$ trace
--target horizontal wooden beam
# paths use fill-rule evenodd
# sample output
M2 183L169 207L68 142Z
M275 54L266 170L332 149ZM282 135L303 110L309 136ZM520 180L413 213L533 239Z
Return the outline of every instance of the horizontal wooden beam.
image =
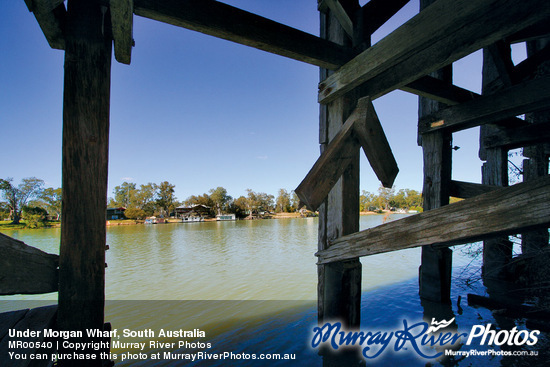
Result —
M345 47L310 34L228 5L223 3L211 0L134 0L134 13L140 16L196 31L280 55L328 69L335 70L355 56L355 52L351 48Z
M358 100L356 108L348 118L338 133L330 142L327 147L295 191L301 202L311 211L317 210L354 158L358 148L362 147L375 173L385 187L391 187L398 173L397 164L373 106L368 96Z
M469 101L480 96L479 94L445 82L439 79L429 76L425 76L408 84L400 89L404 91L444 103L448 105L454 105Z
M49 254L33 247L29 246L22 242L0 233L0 247L1 251L0 262L0 295L25 294L34 294L54 292L58 290L58 255Z
M542 143L546 143L550 142L550 120L549 122L543 123L530 124L522 127L510 129L502 128L483 138L483 145L487 148L497 148L514 149Z
M489 123L495 123L499 121L526 113L550 108L550 77L543 77L536 79L527 81L499 91L493 94L483 96L467 102L458 105L445 108L435 113L420 119L419 124L419 133L422 134L441 129L448 129L451 131L457 131Z
M523 30L522 30L515 34L510 36L507 40L512 43L517 43L531 41L539 38L543 38L550 37L550 30L547 21L542 21Z
M452 180L450 184L449 195L453 197L465 199L470 198L487 193L494 190L501 188L500 186L487 185L483 184L474 183Z
M66 10L64 4L64 0L24 0L28 8L34 15L51 48L58 49L65 49L65 39L64 34Z
M326 263L427 245L442 245L446 246L469 243L498 235L506 235L518 233L535 227L546 227L550 225L550 176L538 180L503 188L449 205L388 223L334 240L329 248L317 253L319 263Z
M133 39L133 0L110 0L110 9L115 56L117 61L124 64L130 64L131 60L131 53L134 42Z
M319 102L325 104L359 86L364 94L374 99L424 76L473 52L550 17L550 3L544 0L527 0L519 3L515 0L438 0L393 32L346 64L319 85Z

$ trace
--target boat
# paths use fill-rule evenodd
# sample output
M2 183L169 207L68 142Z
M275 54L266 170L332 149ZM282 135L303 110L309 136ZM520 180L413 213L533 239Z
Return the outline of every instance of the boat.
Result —
M199 216L186 216L181 218L183 223L190 222L202 222L203 220L203 218Z
M234 214L220 214L222 215L217 215L216 218L217 221L232 221L236 220L236 215Z
M166 223L166 220L163 218L159 218L152 216L154 217L150 217L146 218L144 223L147 224L153 224Z

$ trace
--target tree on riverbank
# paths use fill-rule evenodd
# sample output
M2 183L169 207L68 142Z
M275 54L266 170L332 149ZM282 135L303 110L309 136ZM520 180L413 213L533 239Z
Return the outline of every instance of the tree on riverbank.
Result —
M51 188L45 188L40 196L39 200L43 202L44 208L51 217L55 216L59 222L61 216L62 196L62 189L60 188L55 189Z
M228 194L226 189L222 187L217 187L216 189L212 189L208 192L210 192L210 197L213 202L216 209L217 215L221 215L222 211L226 211L228 204L232 201L232 197Z
M278 213L285 212L289 213L296 210L296 208L292 208L291 203L291 199L290 195L287 190L283 189L279 189L278 195L276 199L276 210L274 210Z
M44 181L35 177L23 178L22 181L17 187L12 184L13 178L0 179L0 189L3 193L3 196L11 212L12 224L19 224L22 214L23 207L31 200L38 197L42 192L44 184Z

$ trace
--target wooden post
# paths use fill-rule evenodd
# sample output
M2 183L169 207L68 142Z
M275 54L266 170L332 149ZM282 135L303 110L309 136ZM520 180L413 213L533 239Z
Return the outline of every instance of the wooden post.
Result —
M487 149L483 146L484 137L492 133L496 128L491 125L487 124L480 127L480 150L479 155L480 159L485 161L482 167L482 183L495 186L508 186L508 152L506 149L499 147ZM506 235L484 241L483 248L483 275L486 280L493 279L502 279L505 275L504 271L505 267L512 258L512 244ZM497 64L492 58L497 57L488 49L483 49L483 56L482 87L482 94L486 94L494 85L500 79Z
M351 328L359 326L360 316L361 278L361 264L358 258L350 260L323 265L318 265L318 317L320 323L331 320L339 320L346 326ZM329 247L329 241L344 235L359 231L359 149L353 153L352 161L349 167L338 181L323 204L319 207L319 234L318 243L319 251ZM340 130L344 122L356 106L358 99L353 96L344 96L326 105L320 105L320 142L322 152L330 141ZM330 11L321 14L321 37L340 44L350 42L334 15ZM328 77L328 70L321 69L321 81ZM351 0L343 3L352 3L358 5L357 0Z
M111 52L112 46L108 18L100 0L69 0L66 28L65 77L64 84L62 184L63 190L62 225L60 254L58 326L60 330L83 330L84 340L77 341L86 341L86 329L103 329L104 321L105 246L106 242L105 215L106 211L109 120ZM96 360L62 360L60 366L101 366L98 355ZM82 353L100 353L90 349Z
M424 161L423 206L424 211L434 209L449 204L449 192L451 181L452 159L452 134L445 130L441 130L420 135L418 142L422 144ZM450 303L450 296L452 261L452 251L448 248L434 248L430 246L422 246L421 264L419 272L419 293L421 298L430 301L446 303ZM419 118L426 116L442 108L442 103L419 96ZM452 84L452 65L431 74L431 76ZM434 0L420 0L420 11L431 4Z
M549 167L547 148L548 144L541 144L524 148L524 156L529 158L523 161L523 182L531 181L548 174ZM527 232L522 234L522 253L527 254L535 254L541 250L548 247L549 239L548 229L540 229ZM550 44L550 38L544 38L527 42L527 54L529 57ZM526 115L526 120L531 123L536 123L541 122L548 123L550 120L550 110L545 110L532 113ZM541 76L550 74L549 62L547 62L545 67L539 68L537 75Z

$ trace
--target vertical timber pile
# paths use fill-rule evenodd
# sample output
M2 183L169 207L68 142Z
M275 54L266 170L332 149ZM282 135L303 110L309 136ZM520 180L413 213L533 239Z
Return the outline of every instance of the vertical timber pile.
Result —
M361 264L358 258L351 260L318 265L318 317L320 322L338 319L345 325L349 327L359 327L360 318L361 276ZM329 241L347 234L356 233L359 229L359 149L355 152L351 164L330 192L327 199L319 208L319 226L318 247L320 251L329 247ZM326 105L320 105L320 136L321 152L325 149L329 142L339 131L344 122L356 106L358 99L350 93ZM321 20L321 37L340 44L350 44L350 40L331 11L320 12ZM346 9L355 9L359 7L357 0L340 1ZM329 76L329 70L321 69L320 74L321 82Z
M62 228L60 253L58 326L60 330L81 330L86 340L86 329L103 329L104 319L105 247L106 237L105 220L107 189L111 51L111 40L108 17L99 0L69 0L66 28L65 74L64 84L62 182L63 188ZM98 355L96 360L78 361L62 360L60 366L100 366L101 362ZM87 350L83 353L99 353L93 350Z
M424 211L435 209L449 204L449 190L451 178L452 162L452 133L444 129L419 135L419 142L422 146L424 171L423 196L424 201L423 206ZM421 265L419 273L419 293L421 298L429 301L445 303L450 303L450 295L452 260L452 251L448 248L434 248L430 246L422 246ZM419 118L429 115L442 108L442 103L423 97L419 97ZM431 74L431 76L442 80L448 83L452 83L452 66L448 66ZM420 0L420 11L430 4L435 0Z
M482 183L487 185L502 186L508 186L508 162L507 149L500 147L486 149L482 143L484 136L489 135L497 129L496 125L484 124L480 128L480 145L479 158L484 162L482 168ZM483 276L486 281L493 279L503 279L505 266L508 264L512 257L512 244L506 235L486 240L483 244ZM499 62L494 59L497 55L493 53L486 47L483 51L482 94L491 93L494 88L499 88L500 77L496 63Z
M524 148L523 155L528 158L523 161L523 182L535 180L548 174L549 169L548 164L548 158L550 148L550 144L540 144ZM549 238L548 228L533 230L522 234L522 253L532 255L536 255L540 251L548 248ZM539 51L550 45L550 38L540 38L542 39L532 40L527 42L527 56L530 57ZM526 120L530 123L550 123L550 110L540 111L526 114ZM550 75L550 61L547 61L541 65L537 71L539 77Z

